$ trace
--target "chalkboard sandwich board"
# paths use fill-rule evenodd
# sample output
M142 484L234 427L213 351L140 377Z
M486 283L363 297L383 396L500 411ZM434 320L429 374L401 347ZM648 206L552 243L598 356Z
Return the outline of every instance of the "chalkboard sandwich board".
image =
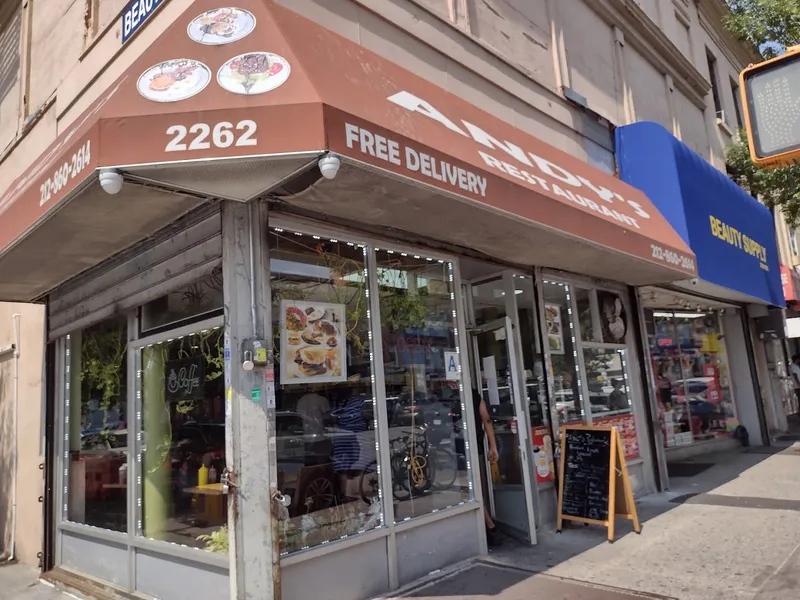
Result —
M561 427L561 448L557 530L561 532L564 519L589 524L596 524L608 527L608 541L613 543L615 517L630 519L637 534L641 529L634 501L623 450L618 431L613 427L575 425Z

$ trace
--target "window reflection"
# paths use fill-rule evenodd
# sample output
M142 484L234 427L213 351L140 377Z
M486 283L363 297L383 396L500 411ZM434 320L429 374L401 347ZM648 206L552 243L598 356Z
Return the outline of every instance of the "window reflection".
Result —
M543 287L545 322L545 342L549 345L554 381L553 399L560 424L585 422L586 416L582 402L578 371L577 352L571 304L571 289L569 285L560 282L544 281Z
M545 378L544 371L544 357L541 347L538 329L538 321L535 305L535 294L532 276L514 275L515 296L520 327L520 337L526 392L531 426L535 431L548 424Z
M126 382L127 332L126 319L122 317L108 320L67 336L69 372L68 376L69 388L68 422L69 450L67 517L70 521L123 532L127 531L127 500L128 438Z
M281 551L286 553L317 545L380 526L383 520L382 503L377 484L377 457L371 359L370 314L368 303L365 250L355 244L273 228L269 235L271 282L273 309L274 354L280 367L276 375L276 411L278 484L280 490L291 498L291 503L280 516Z
M576 303L578 314L578 320L581 339L585 341L594 341L595 335L593 324L592 299L592 291L587 289L579 288L573 288L576 296Z
M174 326L189 319L199 320L209 318L223 309L222 267L217 267L209 276L172 291L143 305L140 311L140 326L143 333L148 331L170 325Z
M142 454L142 533L145 537L227 553L227 494L220 481L226 464L225 455L224 357L222 331L217 328L147 346L141 350L142 439L139 443Z
M692 312L646 311L646 317L650 323L650 354L654 370L656 391L665 443L668 447L692 444L696 441L730 436L738 424L731 385L725 346L718 315L713 312Z
M589 405L592 417L592 425L603 426L613 426L618 429L626 459L633 459L640 455L636 426L631 399L627 361L627 349L585 348L583 354L589 393Z
M377 277L379 289L387 408L391 449L392 496L395 503L395 518L399 521L458 504L471 498L467 465L459 371L452 368L460 362L456 333L456 306L451 264L445 262L383 250L376 250Z

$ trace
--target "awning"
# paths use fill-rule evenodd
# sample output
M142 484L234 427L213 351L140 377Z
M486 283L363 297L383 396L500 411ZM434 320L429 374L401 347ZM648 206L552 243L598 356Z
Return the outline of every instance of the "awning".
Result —
M395 188L374 183L360 194L405 195L415 189L429 190L413 220L406 214L370 219L355 199L337 198L329 210L343 216L431 235L431 215L436 214L436 238L508 259L519 258L534 265L533 252L553 259L544 266L577 269L587 274L608 275L635 285L690 277L696 273L693 254L645 194L489 114L403 68L285 8L265 0L238 0L235 8L220 8L216 0L195 1L56 141L0 199L0 275L8 252L21 245L32 228L55 227L63 207L75 197L103 195L94 179L100 168L117 168L136 181L188 192L191 199L224 198L246 201L259 196L313 163L325 150L338 153L362 172L381 173L407 185ZM59 270L12 290L0 276L0 299L23 299L46 290L71 269L89 266L122 244L110 238L94 253L87 251ZM128 215L116 225L105 221L104 228L121 227L120 240L151 234ZM157 217L148 221L153 227L187 209L187 202L165 203ZM91 222L82 219L57 232L78 242ZM502 240L511 233L515 238L505 251ZM552 245L565 238L578 247ZM340 186L346 183L348 170L343 167ZM447 224L450 217L459 222L451 231ZM492 222L492 232L480 229Z
M773 217L769 210L658 124L649 122L642 122L618 128L615 133L620 177L626 182L644 191L696 255L699 279L688 288L706 292L711 296L784 307L784 301Z

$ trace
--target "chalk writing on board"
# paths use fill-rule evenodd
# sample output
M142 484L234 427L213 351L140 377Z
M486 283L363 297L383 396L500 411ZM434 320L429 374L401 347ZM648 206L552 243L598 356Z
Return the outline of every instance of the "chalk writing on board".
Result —
M562 515L601 521L606 521L609 517L609 496L611 449L611 430L573 430L567 429L565 433L565 464L563 478Z

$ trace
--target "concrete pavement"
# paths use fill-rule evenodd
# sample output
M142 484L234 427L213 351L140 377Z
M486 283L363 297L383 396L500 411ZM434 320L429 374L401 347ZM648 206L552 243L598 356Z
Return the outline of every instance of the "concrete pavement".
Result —
M51 586L38 580L39 572L35 569L17 564L0 566L0 600L69 600L77 597L60 592Z
M616 543L607 544L605 529L597 527L572 527L557 535L551 528L539 532L539 546L527 547L506 539L503 547L481 560L466 563L446 573L436 574L395 596L425 600L629 600L634 597L664 600L797 600L800 596L800 442L769 449L754 448L724 456L702 457L695 462L712 466L691 478L673 478L670 492L641 498L637 503L644 530L640 536L633 533L628 524L619 519ZM64 600L71 597L37 581L37 571L20 565L0 566L0 600Z
M797 600L800 596L800 443L770 448L752 448L736 454L697 458L696 463L715 464L692 478L673 478L670 492L642 498L637 503L643 526L642 535L635 535L628 524L618 519L617 542L608 545L604 528L573 526L558 535L551 529L539 532L539 546L527 547L510 540L483 560L463 565L457 571L434 582L408 591L405 596L425 600L621 600L634 597L687 600Z

